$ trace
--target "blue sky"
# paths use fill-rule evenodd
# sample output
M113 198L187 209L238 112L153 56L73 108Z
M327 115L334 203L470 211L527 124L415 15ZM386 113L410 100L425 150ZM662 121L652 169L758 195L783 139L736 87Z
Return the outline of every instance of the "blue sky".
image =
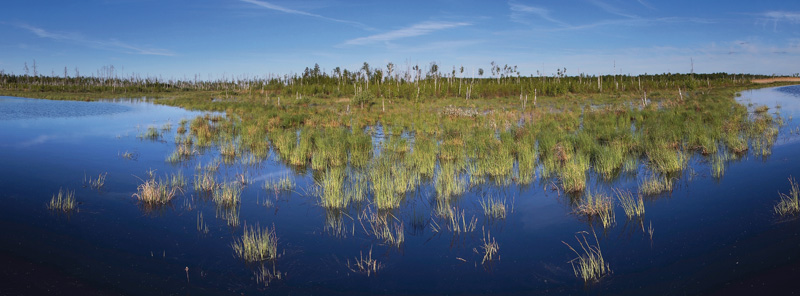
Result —
M568 75L586 74L690 72L693 63L696 73L719 72L769 74L791 74L800 72L800 1L658 1L654 0L474 1L438 0L415 1L325 0L303 1L275 0L174 1L166 0L110 0L54 1L27 0L4 3L0 16L0 69L23 75L26 61L30 69L35 59L39 73L62 75L66 66L71 77L77 68L83 76L112 64L120 75L160 76L166 78L198 78L238 77L296 73L317 63L329 73L335 66L356 70L366 61L373 67L384 67L391 61L402 71L416 64L427 67L434 60L445 73L454 67L465 66L464 76L470 76L480 67L488 71L492 60L501 65L517 66L522 75L550 75L565 67Z

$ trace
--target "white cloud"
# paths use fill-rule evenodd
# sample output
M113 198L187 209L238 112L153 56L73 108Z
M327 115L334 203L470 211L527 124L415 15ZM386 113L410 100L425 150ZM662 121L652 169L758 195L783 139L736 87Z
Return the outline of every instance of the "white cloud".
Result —
M258 6L262 8L273 10L285 13L305 16L317 18L335 22L345 23L357 26L365 29L369 29L369 27L361 23L357 22L332 18L316 14L298 10L292 9L274 4L269 2L256 0L240 0L243 2L249 3Z
M608 13L628 18L639 18L638 16L626 13L616 7L613 6L607 3L597 0L589 0L590 3L602 9Z
M767 11L758 15L762 18L760 21L761 23L766 24L772 23L774 31L777 31L779 21L780 22L786 21L793 24L800 23L800 12L780 11Z
M523 23L528 23L528 16L533 15L550 22L563 26L568 26L567 24L552 17L549 10L544 8L520 4L515 2L508 2L509 6L512 12L511 17L512 21Z
M345 41L343 45L353 46L354 45L363 45L381 42L387 42L399 39L420 36L429 34L437 31L471 25L470 23L464 22L440 22L428 21L426 22L419 23L408 27L387 32L364 37L357 38Z
M132 54L147 55L172 56L175 54L170 51L165 49L143 47L129 44L115 39L107 40L99 40L88 38L77 33L61 33L51 32L41 28L23 24L24 25L18 25L18 27L28 30L39 37L61 41L76 43L83 46Z

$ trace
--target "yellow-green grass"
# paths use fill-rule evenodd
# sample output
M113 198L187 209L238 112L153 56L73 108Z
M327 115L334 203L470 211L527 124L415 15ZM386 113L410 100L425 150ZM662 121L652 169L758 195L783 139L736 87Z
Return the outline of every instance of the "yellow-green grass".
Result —
M577 214L586 216L591 220L596 218L600 221L604 228L609 228L615 223L614 200L598 192L593 193L587 189L582 199L579 202L575 210Z
M775 213L782 217L786 217L800 213L800 201L799 197L800 193L800 189L797 182L791 176L789 179L791 188L789 194L779 193L780 197L780 201L774 206Z
M654 174L649 177L647 177L639 183L639 193L646 195L656 195L664 192L671 191L673 187L673 179L666 176L659 176Z
M277 245L278 241L274 226L271 228L268 227L261 229L258 224L251 227L244 225L242 236L236 239L231 245L235 255L246 262L259 262L276 259L278 255Z
M343 209L347 207L349 203L349 197L345 192L345 169L342 167L334 167L326 170L322 176L321 181L316 185L321 188L320 193L320 205L328 209Z
M206 170L202 170L204 171L198 172L195 176L193 185L195 191L199 193L203 193L207 194L212 192L216 189L218 185L213 172Z
M222 183L214 192L213 196L213 200L217 205L222 206L228 207L238 205L241 201L241 196L242 188L238 182Z
M630 191L618 189L613 189L615 194L628 219L632 219L636 217L641 217L645 214L645 209L643 199L641 195L634 196Z
M578 250L567 243L562 241L565 245L577 255L577 257L569 261L573 269L575 276L584 280L584 282L597 282L603 277L611 272L609 265L604 258L598 242L596 234L593 233L595 240L595 245L590 244L586 238L587 232L579 232L580 238L576 235L575 237L579 244Z
M107 172L105 173L100 173L96 179L90 177L87 179L85 175L84 178L84 187L89 187L93 189L99 189L103 187L105 183L106 175L107 177Z
M60 188L58 193L53 195L50 201L47 206L48 210L67 213L71 212L75 210L77 205L74 191L66 190Z
M147 205L164 205L169 203L177 194L180 188L170 186L169 182L164 180L158 180L154 178L149 178L139 185L136 192L132 196L141 202Z
M507 214L506 205L505 200L489 196L480 200L479 203L483 211L485 216L492 219L505 219Z

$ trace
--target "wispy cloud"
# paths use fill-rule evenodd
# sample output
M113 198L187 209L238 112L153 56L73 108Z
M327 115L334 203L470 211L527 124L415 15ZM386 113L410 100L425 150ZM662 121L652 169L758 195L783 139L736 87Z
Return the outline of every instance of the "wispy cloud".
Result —
M512 1L508 3L512 12L511 17L512 21L528 24L529 22L529 16L533 15L539 18L562 26L570 26L563 22L552 17L549 10L544 8L533 6L521 4Z
M547 31L572 31L589 29L606 26L648 26L656 24L683 23L708 24L714 23L713 20L698 18L674 17L662 17L658 18L653 18L649 19L643 18L631 18L621 19L605 20L592 23L556 28Z
M650 3L644 0L637 0L641 5L646 7L652 10L655 10L655 7L650 4Z
M772 23L773 27L773 30L777 31L778 22L782 22L786 21L790 23L800 23L800 12L782 11L769 11L760 14L759 16L761 17L764 24Z
M358 22L332 18L312 13L289 8L264 1L254 0L240 0L243 2L249 3L263 8L277 11L289 14L301 15L335 22L344 23L356 26L365 29L370 29L370 27Z
M589 0L589 4L590 3L600 8L608 13L628 18L639 18L639 17L635 15L629 14L618 8L612 5L602 1L598 0Z
M148 55L173 56L175 54L168 50L164 49L143 47L129 44L115 39L105 40L101 40L89 38L77 33L50 32L45 29L24 24L17 26L31 32L39 37L60 41L74 43L83 46L131 54Z
M448 22L426 21L408 27L387 32L364 37L357 38L345 41L342 45L348 46L359 45L365 45L380 42L387 42L399 39L426 35L437 31L472 25L470 23L464 22Z

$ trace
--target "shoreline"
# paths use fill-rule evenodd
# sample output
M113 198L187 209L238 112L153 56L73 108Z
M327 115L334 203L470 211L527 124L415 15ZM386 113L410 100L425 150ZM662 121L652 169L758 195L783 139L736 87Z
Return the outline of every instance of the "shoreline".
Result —
M752 83L761 84L765 84L777 82L800 82L800 77L775 77L773 78L755 79L751 80Z

